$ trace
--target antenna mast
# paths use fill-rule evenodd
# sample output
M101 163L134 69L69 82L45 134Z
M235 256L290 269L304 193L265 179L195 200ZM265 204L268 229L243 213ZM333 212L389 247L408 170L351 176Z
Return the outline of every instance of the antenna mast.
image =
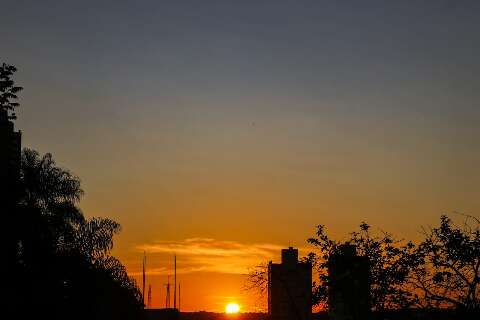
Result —
M142 281L142 298L144 306L145 306L145 287L146 281L145 283L146 278L146 274L145 276L146 270L146 254L144 250L143 264Z
M167 276L166 293L166 297L165 306L166 308L170 308L170 289L169 276Z
M174 309L176 309L176 290L177 289L176 282L176 255L174 255Z
M151 308L152 297L151 284L149 284L148 291L148 296L147 300L148 298L147 302L148 300L147 304L147 308Z

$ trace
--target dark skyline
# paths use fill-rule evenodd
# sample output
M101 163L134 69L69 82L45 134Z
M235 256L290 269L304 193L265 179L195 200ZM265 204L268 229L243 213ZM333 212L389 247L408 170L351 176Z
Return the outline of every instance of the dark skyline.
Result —
M251 247L265 249L254 259L269 258L278 249L291 243L301 248L317 223L326 223L337 236L349 231L362 220L411 238L418 237L419 226L434 223L442 212L479 212L478 185L480 98L480 1L164 1L84 1L5 1L2 5L0 57L19 69L15 80L23 86L16 126L23 131L23 145L54 154L58 162L80 175L87 194L82 206L88 216L112 216L125 227L114 250L133 274L139 274L142 250L150 247L157 268L155 277L162 275L172 247L192 253L199 248L228 255L227 248L241 251L239 261L217 266L217 257L200 261L195 254L182 257L191 264L183 270L193 287L185 286L186 295L222 278L222 287L211 287L194 305L185 300L186 309L223 310L223 298L239 294L240 273L250 264ZM211 275L207 280L194 275L200 270ZM251 234L252 224L265 232ZM177 221L190 221L180 227Z

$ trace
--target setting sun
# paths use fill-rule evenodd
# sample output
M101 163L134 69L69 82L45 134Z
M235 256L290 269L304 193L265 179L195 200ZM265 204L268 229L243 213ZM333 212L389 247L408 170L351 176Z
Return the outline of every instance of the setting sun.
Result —
M236 303L229 303L228 305L227 303L226 309L225 307L226 313L231 314L238 313L240 309L239 305Z

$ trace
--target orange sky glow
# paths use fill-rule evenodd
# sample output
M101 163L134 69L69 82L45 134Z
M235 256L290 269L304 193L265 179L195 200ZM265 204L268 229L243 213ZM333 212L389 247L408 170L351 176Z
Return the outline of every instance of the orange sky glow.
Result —
M249 268L280 258L280 249L290 246L301 248L301 256L311 249L306 242L319 224L325 225L330 236L341 241L364 220L375 230L389 231L401 239L419 240L422 226L437 224L441 214L456 211L478 215L480 211L479 183L480 87L479 1L278 1L104 1L56 1L55 6L32 0L27 7L8 0L2 6L0 53L5 62L19 67L14 80L23 87L15 127L22 131L23 146L51 153L59 165L79 176L86 194L79 205L87 217L109 217L121 223L122 232L115 236L113 254L121 260L130 274L140 282L143 252L147 252L147 283L152 285L153 307L164 306L166 276L172 273L174 253L178 259L178 279L182 287L182 311L224 311L227 303L237 302L243 311L265 310L264 299L243 290Z

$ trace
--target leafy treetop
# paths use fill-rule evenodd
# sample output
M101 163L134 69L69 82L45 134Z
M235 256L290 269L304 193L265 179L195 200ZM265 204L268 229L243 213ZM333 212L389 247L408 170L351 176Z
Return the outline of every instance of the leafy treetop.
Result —
M16 116L14 112L15 108L19 106L19 103L14 101L18 99L17 93L23 89L22 87L16 86L14 81L12 78L13 74L17 71L16 67L3 63L0 67L0 110L1 110L7 113L7 118L11 120L15 120Z

